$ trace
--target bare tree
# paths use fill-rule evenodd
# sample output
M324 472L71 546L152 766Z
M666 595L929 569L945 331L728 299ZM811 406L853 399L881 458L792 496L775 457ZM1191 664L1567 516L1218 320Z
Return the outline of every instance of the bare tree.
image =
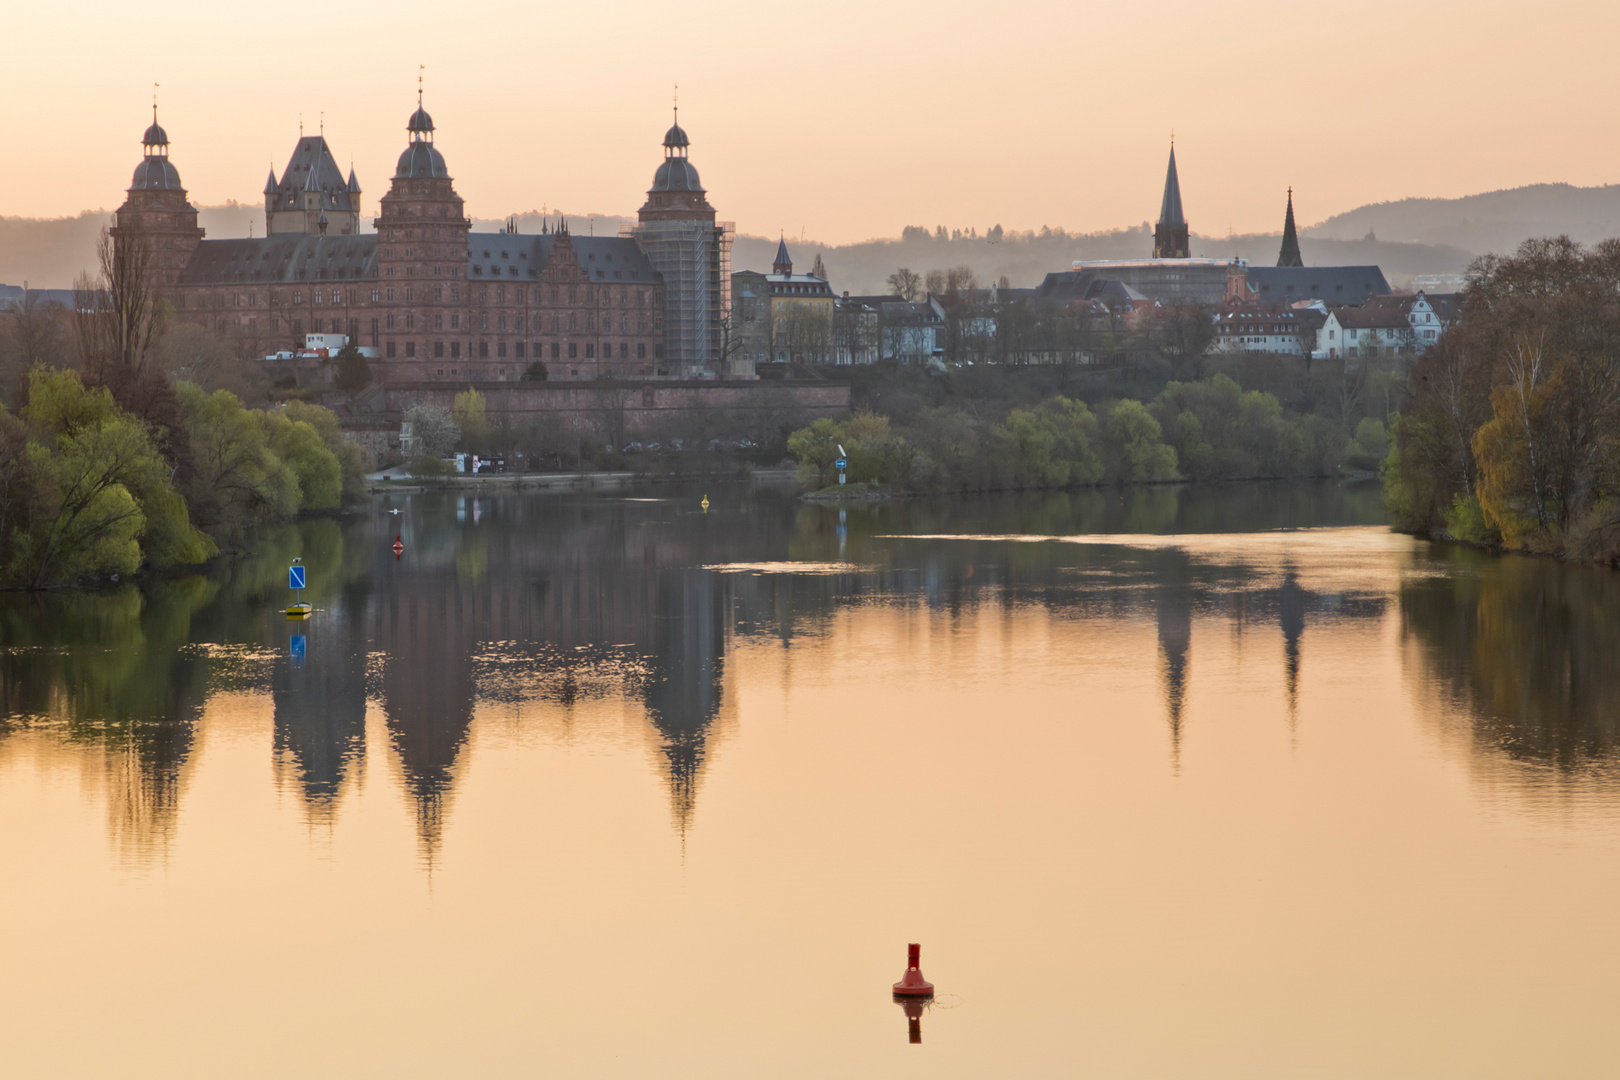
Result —
M148 240L139 234L123 237L117 242L103 229L97 245L98 278L93 281L81 273L75 287L75 323L82 357L89 371L103 379L114 376L137 379L144 375L149 355L162 329L162 309L152 248Z
M921 276L908 268L902 267L888 277L887 284L893 294L897 295L906 302L915 302L919 297L923 283Z

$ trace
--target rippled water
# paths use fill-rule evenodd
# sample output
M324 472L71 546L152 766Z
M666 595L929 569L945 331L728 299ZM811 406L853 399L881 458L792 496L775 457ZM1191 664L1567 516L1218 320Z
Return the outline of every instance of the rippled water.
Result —
M1386 531L1373 490L1297 484L931 501L845 508L804 505L774 489L651 490L620 496L395 496L351 520L302 522L217 573L108 592L0 597L0 1042L8 1076L233 1076L1609 1076L1620 1062L1608 1025L1620 1000L1619 578L1609 572L1430 546ZM888 996L912 940L940 993L909 1043L907 1016ZM286 565L297 555L309 566L313 619L287 622Z

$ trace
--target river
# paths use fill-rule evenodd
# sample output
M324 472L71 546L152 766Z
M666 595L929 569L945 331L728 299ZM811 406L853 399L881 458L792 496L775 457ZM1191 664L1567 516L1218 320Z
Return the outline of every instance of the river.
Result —
M1609 1025L1620 1002L1620 619L1620 577L1608 571L1427 544L1387 530L1374 487L1289 482L815 506L767 485L477 497L431 493L378 498L357 516L299 522L213 572L93 592L0 595L0 1046L14 1076L1330 1077L1607 1077L1620 1065ZM911 941L939 994L913 1024L889 995ZM288 622L287 566L306 565L313 618Z

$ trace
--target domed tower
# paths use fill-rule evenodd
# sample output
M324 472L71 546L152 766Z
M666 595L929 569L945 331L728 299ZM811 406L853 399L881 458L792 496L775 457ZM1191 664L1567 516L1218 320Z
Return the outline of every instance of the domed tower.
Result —
M430 358L456 336L451 330L466 330L449 314L460 311L462 292L467 287L469 221L462 198L455 191L443 156L434 144L434 122L422 106L420 89L418 107L407 122L408 144L398 161L388 192L380 200L380 216L374 220L378 236L377 275L385 311L377 340L387 380L412 381L424 376Z
M652 265L661 273L664 284L664 326L668 369L673 375L690 377L720 358L722 321L729 315L730 223L719 222L689 156L690 139L678 122L678 108L672 125L663 138L664 160L657 170L632 234Z
M198 226L198 212L189 202L177 170L169 158L169 138L157 120L157 108L153 105L153 120L142 137L143 159L135 170L124 204L116 212L115 224L110 231L116 248L125 253L132 244L144 244L151 254L151 265L159 289L169 289L175 285L204 235L204 230Z

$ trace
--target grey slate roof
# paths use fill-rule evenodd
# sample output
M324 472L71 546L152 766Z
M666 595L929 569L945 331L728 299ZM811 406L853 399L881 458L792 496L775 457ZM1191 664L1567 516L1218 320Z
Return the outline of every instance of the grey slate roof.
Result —
M279 234L268 237L201 241L181 275L180 284L275 283L375 280L377 276L377 236L371 235L319 236L300 234Z
M321 209L347 213L356 211L350 186L322 135L300 137L287 166L273 191L266 190L267 197L273 195L279 208L291 208L302 205L297 196L304 192L313 191L322 193Z
M1368 296L1389 294L1391 289L1379 266L1315 267L1249 267L1247 276L1250 298L1259 302L1288 303L1299 300L1319 299L1331 304L1361 304Z
M421 179L432 178L449 178L444 156L430 143L422 141L412 141L398 159L395 176L399 178Z
M184 190L177 170L166 155L150 154L136 167L129 190Z
M1049 273L1039 286L1028 292L1035 299L1064 303L1099 300L1110 305L1128 303L1148 299L1140 291L1118 280L1110 278L1091 270Z
M536 279L549 263L554 246L559 238L557 234L526 235L503 233L472 233L468 238L471 255L468 268L468 280L501 282L507 280L526 281ZM655 284L663 280L634 239L626 237L597 237L570 235L577 262L593 282L628 284L632 283Z
M651 191L681 191L704 192L696 169L687 159L678 157L666 158L656 172Z
M1162 225L1180 225L1185 224L1183 213L1175 155L1173 145L1170 152L1165 186L1158 223Z

